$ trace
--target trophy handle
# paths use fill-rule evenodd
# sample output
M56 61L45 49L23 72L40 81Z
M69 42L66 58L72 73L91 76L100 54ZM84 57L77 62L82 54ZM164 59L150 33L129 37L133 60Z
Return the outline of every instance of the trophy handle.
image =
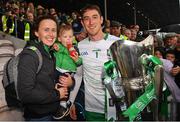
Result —
M163 73L164 69L163 71L163 66L161 65L157 65L157 67L156 65L154 69L155 71L155 75L154 79L155 83L154 82L155 86L155 92L156 98L154 102L155 104L154 114L153 112L154 116L154 120L158 121L161 118L159 113L160 113L161 106L160 106L162 101L162 97L163 85L164 77Z

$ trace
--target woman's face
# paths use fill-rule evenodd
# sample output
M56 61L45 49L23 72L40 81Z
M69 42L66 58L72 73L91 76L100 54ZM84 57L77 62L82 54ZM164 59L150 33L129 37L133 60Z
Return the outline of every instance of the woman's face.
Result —
M44 43L44 44L48 46L52 46L55 41L55 40L57 36L57 26L56 22L52 21L54 20L48 19L43 20L41 21L39 26L38 31L35 32L35 34L38 38L38 39Z

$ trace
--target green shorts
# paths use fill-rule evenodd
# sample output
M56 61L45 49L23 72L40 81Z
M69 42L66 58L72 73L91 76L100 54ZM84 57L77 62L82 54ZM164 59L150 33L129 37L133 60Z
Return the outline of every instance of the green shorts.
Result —
M85 115L86 121L105 121L105 114L93 112L85 111Z

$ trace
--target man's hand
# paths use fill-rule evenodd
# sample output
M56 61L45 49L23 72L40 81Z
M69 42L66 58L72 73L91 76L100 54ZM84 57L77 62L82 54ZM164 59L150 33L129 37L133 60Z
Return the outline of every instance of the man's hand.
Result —
M171 72L172 75L175 76L180 72L180 67L178 66L174 67L173 67L170 72Z

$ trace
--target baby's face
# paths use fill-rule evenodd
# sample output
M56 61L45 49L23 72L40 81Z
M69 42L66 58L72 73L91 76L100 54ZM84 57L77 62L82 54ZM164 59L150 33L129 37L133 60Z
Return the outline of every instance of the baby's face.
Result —
M66 48L67 42L72 44L73 40L73 31L71 30L64 30L66 31L62 32L62 34L59 34L58 39Z

